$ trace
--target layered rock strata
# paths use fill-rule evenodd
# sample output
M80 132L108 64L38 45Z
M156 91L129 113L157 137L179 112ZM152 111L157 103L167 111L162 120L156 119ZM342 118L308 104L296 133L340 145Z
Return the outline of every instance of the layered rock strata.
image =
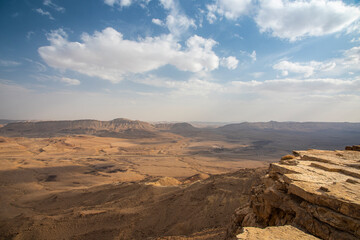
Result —
M356 146L344 151L324 151L320 150L294 151L294 157L285 156L279 163L271 163L268 174L263 179L263 184L253 188L253 194L249 206L238 209L234 217L234 223L229 232L229 236L247 231L244 227L259 227L291 225L322 239L360 239L360 152ZM239 235L238 239L246 239ZM288 232L291 240L291 231Z

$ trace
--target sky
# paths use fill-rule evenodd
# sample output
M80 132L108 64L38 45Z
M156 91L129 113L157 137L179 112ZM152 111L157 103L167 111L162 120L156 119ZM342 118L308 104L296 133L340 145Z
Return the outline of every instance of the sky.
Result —
M334 0L108 0L14 0L0 2L0 119L42 120L89 119L109 120L121 117L149 121L195 121L218 122L267 121L315 121L360 122L360 2L356 0L340 1Z

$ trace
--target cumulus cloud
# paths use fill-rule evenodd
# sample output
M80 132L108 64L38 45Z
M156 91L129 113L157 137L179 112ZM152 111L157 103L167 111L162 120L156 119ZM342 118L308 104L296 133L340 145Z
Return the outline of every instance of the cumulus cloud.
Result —
M65 12L65 8L58 5L52 2L52 0L44 0L43 4L46 6L47 6L54 9L55 10L59 12L63 12L61 13Z
M244 15L249 15L250 11L253 6L253 0L244 0L240 1L236 0L218 0L213 4L207 5L207 9L208 11L207 16L207 20L211 23L212 23L217 19L217 15L221 16L219 17L224 17L231 20L235 20Z
M196 25L194 19L190 18L181 12L177 2L174 0L160 0L161 5L167 10L170 12L166 19L166 25L170 32L172 34L177 37L184 33L185 32L191 27L196 28Z
M233 70L237 68L239 62L236 57L232 56L230 56L226 58L222 58L220 62L220 65L226 67L231 70Z
M341 31L349 27L355 22L360 19L360 9L355 6L351 6L347 5L341 1L319 0L297 0L293 1L285 0L261 0L258 12L255 18L255 20L259 27L261 32L270 32L273 36L294 41L310 36L320 36Z
M152 20L152 24L153 23L157 25L162 26L165 24L159 19L153 18Z
M77 79L63 77L59 79L61 80L60 81L65 83L67 85L80 85L81 82Z
M211 71L218 68L219 64L219 57L211 50L216 43L213 39L206 39L196 35L192 36L186 41L185 46L181 46L174 38L171 34L157 37L150 37L134 41L124 39L121 33L112 28L107 28L100 32L95 32L92 36L85 33L82 36L82 42L74 42L68 41L66 33L61 29L52 32L48 34L49 46L40 47L38 51L40 55L48 65L55 68L72 70L90 76L95 76L113 82L118 82L122 80L125 75L136 73L141 73L156 69L162 66L169 64L174 66L180 70L192 72Z
M169 62L176 67L181 70L186 71L196 72L207 71L211 71L217 69L219 65L219 59L217 55L212 51L213 46L217 44L217 42L211 39L206 39L196 35L194 35L186 41L187 49L184 51L176 50L173 58Z
M131 5L132 4L132 0L104 0L104 3L110 6L118 5L122 7L127 7Z
M34 10L41 15L46 16L50 17L49 18L49 19L54 20L54 19L50 12L44 10L40 8L38 8Z

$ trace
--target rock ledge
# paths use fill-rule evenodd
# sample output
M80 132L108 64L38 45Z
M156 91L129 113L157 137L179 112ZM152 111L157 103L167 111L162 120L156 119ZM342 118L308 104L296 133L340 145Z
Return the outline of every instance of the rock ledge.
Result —
M293 151L294 158L285 157L278 163L271 164L268 173L263 179L263 184L253 188L250 205L237 210L233 218L233 224L229 231L229 239L237 234L248 231L246 227L259 227L291 225L295 227L322 239L347 239L351 240L360 239L360 153L356 145L344 151L327 151L319 150ZM249 239L240 237L245 235L238 235L239 239ZM292 231L288 231L290 238Z

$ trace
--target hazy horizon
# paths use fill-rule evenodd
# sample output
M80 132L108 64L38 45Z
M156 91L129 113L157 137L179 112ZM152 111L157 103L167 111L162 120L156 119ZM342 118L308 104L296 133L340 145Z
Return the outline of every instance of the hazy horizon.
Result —
M173 0L95 0L91 1L49 0L21 1L1 1L0 6L0 24L2 32L0 39L0 119L66 120L87 119L109 120L119 117L146 121L259 122L275 121L320 122L360 122L360 86L360 2L352 0L337 1L329 0L300 0L242 1L218 0L195 1Z
M263 121L211 121L198 121L188 120L180 121L172 120L174 121L168 120L170 121L157 120L155 121L139 119L133 119L125 117L116 117L118 118L110 119L102 119L90 118L68 119L18 119L0 118L0 121L13 121L17 122L26 121L32 122L53 121L71 121L84 120L107 121L111 121L117 119L126 119L132 121L138 121L147 122L151 124L172 123L188 123L194 125L198 124L200 125L204 125L209 124L207 125L221 126L229 124L252 123L267 123L271 122L284 123L360 123L360 121L277 121L273 120Z

